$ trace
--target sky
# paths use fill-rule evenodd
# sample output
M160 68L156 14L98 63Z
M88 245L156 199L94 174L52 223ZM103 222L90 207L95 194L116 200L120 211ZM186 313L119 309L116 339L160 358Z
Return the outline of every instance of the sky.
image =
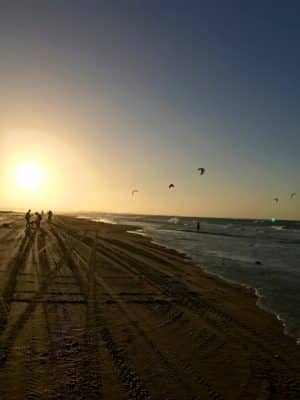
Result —
M74 0L28 1L0 0L0 171L2 183L0 187L0 208L50 208L60 211L96 211L198 216L300 219L300 159L299 106L300 102L299 3L290 1L200 1L154 0L110 1ZM23 163L33 163L42 169L44 180L38 188L28 190L18 185L14 176ZM198 176L197 167L206 167L205 176ZM290 192L299 192L296 198L289 200ZM132 189L140 190L135 196L130 195ZM170 182L175 185L174 191L167 188ZM272 201L275 196L279 198L278 204Z

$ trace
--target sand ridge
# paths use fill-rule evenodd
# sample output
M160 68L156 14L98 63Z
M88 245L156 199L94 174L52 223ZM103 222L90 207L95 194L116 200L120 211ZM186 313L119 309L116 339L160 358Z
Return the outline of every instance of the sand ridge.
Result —
M0 398L9 400L29 398L48 399L213 399L300 399L300 351L294 340L283 334L281 325L275 317L257 308L255 297L252 292L209 275L174 251L163 249L141 236L126 233L127 227L100 223L63 216L56 217L52 225L44 223L41 231L32 233L30 237L25 237L22 215L8 215L10 226L0 229L0 276L1 280L0 329Z

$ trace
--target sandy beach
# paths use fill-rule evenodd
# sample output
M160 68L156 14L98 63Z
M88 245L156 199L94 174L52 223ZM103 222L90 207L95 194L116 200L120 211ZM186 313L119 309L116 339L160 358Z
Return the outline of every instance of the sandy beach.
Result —
M300 349L293 338L284 335L281 323L272 315L258 308L253 291L229 283L206 273L179 254L151 243L147 238L126 232L130 227L106 224L64 216L55 217L53 224L43 223L41 231L33 230L31 236L24 236L24 215L2 213L0 223L0 357L0 398L4 400L19 399L188 399L214 400L255 399L300 399Z

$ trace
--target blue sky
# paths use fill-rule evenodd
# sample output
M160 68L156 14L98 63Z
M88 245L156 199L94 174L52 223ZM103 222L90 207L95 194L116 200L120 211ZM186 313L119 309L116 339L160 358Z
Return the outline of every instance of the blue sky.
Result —
M12 130L18 135L28 135L35 143L47 143L47 137L60 137L65 146L73 146L80 150L78 169L90 171L94 179L82 179L81 187L86 196L77 196L72 208L192 215L270 217L275 213L282 218L300 218L299 201L286 202L290 192L299 190L300 144L298 103L300 99L299 6L296 2L178 1L52 1L2 2L0 25L1 87L0 104L2 112L2 137L6 138ZM57 208L69 208L78 188L70 183L70 199L61 204L57 193ZM123 198L133 186L142 189L138 200ZM203 165L207 168L207 175L200 182L194 170ZM176 192L171 199L165 188L171 182L176 183ZM275 211L271 199L277 196L284 199ZM38 152L48 154L50 144L46 149L41 145ZM75 181L67 173L64 180ZM56 146L50 149L55 159Z

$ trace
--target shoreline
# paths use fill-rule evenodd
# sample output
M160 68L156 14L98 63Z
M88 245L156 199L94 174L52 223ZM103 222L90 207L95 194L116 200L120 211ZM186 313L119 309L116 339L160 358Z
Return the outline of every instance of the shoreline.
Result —
M284 319L275 311L263 304L261 300L263 297L263 295L259 293L259 288L252 287L249 285L232 280L221 275L210 271L203 265L192 260L192 257L183 251L178 250L174 248L156 241L149 235L143 232L140 226L131 225L127 225L130 230L126 230L126 233L130 234L137 235L147 238L151 243L164 249L170 250L174 251L184 258L185 262L190 263L197 266L201 269L202 273L210 275L215 278L220 279L230 285L238 286L243 289L248 293L250 291L255 299L255 303L258 309L266 312L277 319L280 324L282 328L282 332L287 336L295 340L295 344L296 346L300 345L300 337L294 335L288 331L287 325ZM101 223L109 225L116 225L125 226L115 222L110 221L104 218L100 218L99 220L88 217L82 216L84 217L76 217L76 218L89 220L97 223ZM208 232L204 232L204 234L219 235L223 234L219 234ZM195 232L193 231L185 231L188 232ZM235 236L233 235L227 235L228 236Z
M247 291L251 291L256 300L256 305L259 310L263 310L276 318L282 326L282 330L285 335L289 337L294 339L297 346L300 345L300 337L296 336L289 332L285 319L281 317L278 313L265 305L262 301L263 295L259 293L259 289L246 284L247 283L241 283L237 281L232 280L221 275L210 271L209 269L205 268L205 265L195 262L188 254L183 251L177 250L167 245L158 242L153 239L149 234L143 233L140 227L135 227L130 225L130 230L125 231L130 234L140 235L141 236L149 239L151 243L165 249L170 250L177 252L181 256L183 256L186 261L198 266L203 273L207 274L222 280L230 285L237 285ZM115 225L115 223L100 221L93 220L93 221L108 224ZM133 229L136 228L136 230Z
M204 265L197 263L192 260L187 253L175 250L178 254L182 256L187 259L186 261L192 263L200 268L203 273L210 275L214 277L222 280L230 285L237 285L248 292L251 291L253 296L256 300L256 305L259 310L262 310L273 316L277 317L276 318L282 326L283 333L287 336L291 337L291 338L295 339L295 344L300 346L300 338L290 333L289 332L285 320L278 314L273 310L264 305L261 301L263 295L259 293L259 288L255 288L250 286L245 283L241 283L237 281L232 280L221 275L210 271L206 269ZM163 248L168 249L174 250L172 247L169 247L154 241L155 240L151 240L152 243ZM145 235L145 237L151 237L146 235Z
M42 230L33 232L29 238L24 236L23 216L15 215L9 228L0 229L0 290L8 311L5 318L0 305L0 397L6 400L20 399L33 394L44 400L53 397L85 399L111 398L144 400L168 398L177 400L188 400L193 398L225 400L252 399L293 399L300 395L300 350L291 337L284 335L280 321L273 315L257 306L254 290L207 272L177 251L152 243L151 238L126 232L136 228L127 225L107 224L64 216L55 217L53 224L43 223Z

